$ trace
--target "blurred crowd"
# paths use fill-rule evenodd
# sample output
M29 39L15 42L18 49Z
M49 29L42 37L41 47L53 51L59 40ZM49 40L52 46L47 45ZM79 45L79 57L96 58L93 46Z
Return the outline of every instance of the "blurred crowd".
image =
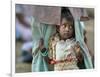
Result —
M16 33L16 42L18 42L18 41L22 42L22 45L20 50L21 54L21 58L20 56L17 60L21 62L31 62L32 60L32 54L31 56L32 48L32 37L31 22L31 15L26 14L27 11L25 11L25 6L23 5L24 6L20 5L16 5L16 7L15 14L16 12L15 16L16 14L15 18L16 16L15 22L16 20L15 24L16 23L15 27Z

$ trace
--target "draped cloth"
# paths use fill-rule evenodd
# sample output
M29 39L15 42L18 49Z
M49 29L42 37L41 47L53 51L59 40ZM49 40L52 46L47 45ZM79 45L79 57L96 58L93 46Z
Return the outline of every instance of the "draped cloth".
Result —
M55 29L55 27L54 26L42 23L40 23L33 18L32 19L32 30L33 34L32 32L33 36L33 46L32 50L33 56L32 67L32 71L35 72L44 71L48 71L48 64L45 60L44 57L48 55L48 52L46 51L42 53L40 50L36 50L39 44L40 37L41 38L45 39L44 40L44 45L47 49L48 47L48 41L51 34L54 33Z
M84 61L85 63L86 69L92 69L93 67L91 56L90 57L89 51L84 41L84 22L78 20L76 21L75 22L75 37L77 42L79 42L80 46L82 49L82 53L84 57Z

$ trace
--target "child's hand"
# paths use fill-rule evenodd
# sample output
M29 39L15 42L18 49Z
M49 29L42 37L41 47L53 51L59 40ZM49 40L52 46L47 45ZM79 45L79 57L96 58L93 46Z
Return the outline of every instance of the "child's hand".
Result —
M76 56L79 62L81 62L83 60L83 56L81 50L79 43L77 43L77 45L75 47Z
M49 64L53 64L57 63L53 60L49 62L51 63Z
M71 61L73 59L72 54L68 54L70 55L67 55L67 61Z
M52 64L56 64L56 60L54 59L49 59L49 63Z
M80 46L78 41L77 44L73 47L72 47L74 50L75 51L78 62L81 62L83 60L83 56L81 51L82 51Z
M76 53L80 53L81 48L80 47L78 43L74 48L76 52Z

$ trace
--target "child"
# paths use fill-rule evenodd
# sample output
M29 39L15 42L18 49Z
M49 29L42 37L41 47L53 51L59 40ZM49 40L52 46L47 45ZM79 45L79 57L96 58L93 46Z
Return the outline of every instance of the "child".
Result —
M84 58L81 47L80 46L79 42L76 41L75 36L75 30L74 21L72 16L69 10L65 8L62 8L61 15L61 23L59 27L58 25L57 33L53 35L50 39L49 44L49 52L50 64L54 65L54 70L59 70L57 71L75 69L86 68L84 64Z

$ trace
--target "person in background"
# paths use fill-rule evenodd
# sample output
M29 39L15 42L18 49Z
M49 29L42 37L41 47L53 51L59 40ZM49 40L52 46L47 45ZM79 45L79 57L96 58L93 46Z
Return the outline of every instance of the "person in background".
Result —
M22 5L16 4L16 9L15 14L16 12L15 16L16 14L15 18L16 16L15 22L16 20L15 24L16 38L16 43L18 41L22 42L22 45L20 50L21 52L21 57L18 58L18 61L21 62L32 62L32 36L31 21L31 16L26 15L24 12L25 12L23 6L25 5Z
M32 39L32 33L31 26L29 21L31 21L31 19L29 20L30 19L21 12L22 11L21 7L16 6L16 27L15 25L16 29L16 39L20 39L24 41L31 41Z

